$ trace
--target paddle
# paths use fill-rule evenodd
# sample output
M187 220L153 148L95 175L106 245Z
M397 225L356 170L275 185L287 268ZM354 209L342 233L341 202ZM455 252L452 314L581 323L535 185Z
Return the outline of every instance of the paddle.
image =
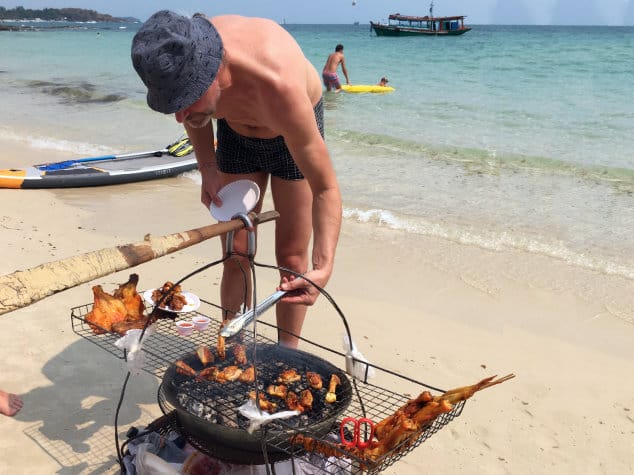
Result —
M175 142L168 145L162 150L132 153L116 155L108 155L67 160L60 162L35 165L39 170L46 171L65 169L77 164L118 159L140 158L154 156L160 156L167 154L171 156L180 157L184 156L192 152L193 148L187 136L182 136Z
M24 307L53 294L109 274L132 267L156 258L188 247L210 238L219 236L245 227L243 221L238 218L227 222L223 222L169 235L153 238L148 235L143 241L104 249L43 264L24 271L19 271L0 277L0 314ZM254 225L276 219L279 215L275 210L258 214L248 213L251 220Z

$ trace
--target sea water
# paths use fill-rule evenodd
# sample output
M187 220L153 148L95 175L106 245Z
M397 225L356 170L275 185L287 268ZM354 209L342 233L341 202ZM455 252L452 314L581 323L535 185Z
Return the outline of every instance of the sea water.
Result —
M283 25L295 37L318 72L337 43L342 43L352 84L373 84L386 75L396 92L385 94L325 93L326 140L342 187L345 218L386 230L437 237L492 250L518 250L554 257L584 269L634 279L634 133L634 80L634 27L476 26L462 37L375 37L367 25ZM138 25L92 24L35 25L33 31L0 31L0 73L3 119L0 123L0 139L26 142L41 149L44 162L47 150L60 150L83 156L159 149L176 139L183 130L172 117L151 112L145 102L145 88L130 66L130 43ZM0 167L27 166L22 157L0 152ZM192 186L198 186L195 173L191 175Z

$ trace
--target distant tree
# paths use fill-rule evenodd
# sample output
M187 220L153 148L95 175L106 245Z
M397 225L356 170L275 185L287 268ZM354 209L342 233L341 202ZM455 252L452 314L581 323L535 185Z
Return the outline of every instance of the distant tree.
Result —
M32 20L39 19L47 21L62 21L85 22L89 21L110 22L122 22L127 20L109 15L99 13L93 10L82 9L78 8L64 8L60 9L50 8L45 8L41 10L26 9L20 5L12 9L7 9L4 7L0 7L0 19L9 20Z

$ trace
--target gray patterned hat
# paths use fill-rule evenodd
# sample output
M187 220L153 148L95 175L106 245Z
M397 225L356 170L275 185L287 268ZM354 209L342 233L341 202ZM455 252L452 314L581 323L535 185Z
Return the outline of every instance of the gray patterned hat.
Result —
M192 105L205 93L215 78L222 60L223 44L218 32L208 19L197 15L191 19L166 10L153 14L142 26L134 37L131 50L132 63L136 71L148 89L147 102L152 109L167 114L175 113Z

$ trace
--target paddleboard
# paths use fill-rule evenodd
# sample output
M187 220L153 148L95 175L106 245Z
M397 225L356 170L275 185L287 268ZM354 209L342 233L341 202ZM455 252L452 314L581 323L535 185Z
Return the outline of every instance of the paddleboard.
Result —
M392 92L396 89L390 86L368 85L342 85L342 90L349 93L383 93Z
M197 161L192 153L193 149L188 139L183 139L173 144L169 145L164 149L145 152L74 159L58 162L35 165L22 169L12 169L0 170L0 188L29 189L83 187L121 184L175 176L184 172L197 168Z

